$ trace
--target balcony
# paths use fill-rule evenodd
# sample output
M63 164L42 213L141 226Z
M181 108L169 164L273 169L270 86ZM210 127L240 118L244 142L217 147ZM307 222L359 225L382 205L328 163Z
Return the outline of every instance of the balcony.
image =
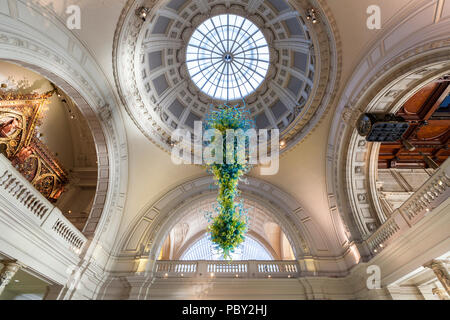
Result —
M429 214L442 203L450 197L450 159L447 159L433 175L408 199L397 209L393 213L389 219L365 241L366 242L372 254L375 255L383 250L387 246L420 222L425 217Z
M66 219L60 210L53 205L26 180L11 164L9 160L0 154L0 248L3 253L31 268L38 272L62 283L66 280L68 267L76 265L81 261L79 256L87 242L86 237Z
M203 278L212 278L276 278L295 278L300 276L300 269L296 261L258 261L254 260L244 261L234 261L230 262L224 261L174 261L157 261L156 266L156 277L159 278Z

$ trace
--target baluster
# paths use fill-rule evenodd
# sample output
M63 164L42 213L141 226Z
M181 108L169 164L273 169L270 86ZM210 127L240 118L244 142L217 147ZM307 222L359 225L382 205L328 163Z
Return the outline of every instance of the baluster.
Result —
M13 197L15 197L18 192L20 191L21 187L20 183L19 182L18 180L17 183L12 186L14 187L12 187L10 192Z
M40 202L35 210L36 215L40 218L41 218L40 215L41 212L44 206L45 205L41 203Z
M24 188L21 193L17 196L18 201L22 203L23 203L23 201L27 196L29 194L28 190L27 190Z
M39 202L38 201L35 197L33 201L30 205L29 208L30 211L34 211L34 209Z
M7 184L6 182L4 189L5 187L5 190L9 192L9 186L16 181L16 179L10 176L11 178L7 180Z
M41 215L41 219L48 211L48 208L46 207L44 207L44 209Z
M0 186L3 186L5 182L9 179L10 175L9 176L7 171L5 171L0 178Z

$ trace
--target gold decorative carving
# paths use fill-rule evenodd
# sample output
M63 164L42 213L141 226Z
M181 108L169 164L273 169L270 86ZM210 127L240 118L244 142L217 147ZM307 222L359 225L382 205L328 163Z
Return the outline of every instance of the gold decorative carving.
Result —
M3 153L31 184L49 200L55 202L60 196L64 190L64 186L68 183L68 175L54 155L37 137L37 127L42 121L44 106L48 103L48 99L55 92L53 91L43 94L28 94L0 93L0 149Z

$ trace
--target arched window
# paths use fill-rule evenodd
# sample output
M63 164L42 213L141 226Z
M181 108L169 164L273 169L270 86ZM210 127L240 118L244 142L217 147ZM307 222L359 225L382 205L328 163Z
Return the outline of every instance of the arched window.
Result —
M205 235L198 240L183 253L180 260L224 260L222 255L215 248L208 235ZM259 242L248 236L247 236L245 240L235 251L232 255L232 260L274 260L271 254Z

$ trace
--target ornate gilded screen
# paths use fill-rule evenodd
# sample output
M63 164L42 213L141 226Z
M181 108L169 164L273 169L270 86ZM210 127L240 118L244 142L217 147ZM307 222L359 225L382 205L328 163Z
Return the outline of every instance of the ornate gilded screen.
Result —
M68 176L66 172L60 164L56 157L38 138L36 128L41 123L43 115L43 109L53 91L42 95L34 94L23 95L8 93L6 94L0 93L0 152L6 156L23 176L40 192L50 201L55 202L61 195L64 190L64 186L68 183Z

